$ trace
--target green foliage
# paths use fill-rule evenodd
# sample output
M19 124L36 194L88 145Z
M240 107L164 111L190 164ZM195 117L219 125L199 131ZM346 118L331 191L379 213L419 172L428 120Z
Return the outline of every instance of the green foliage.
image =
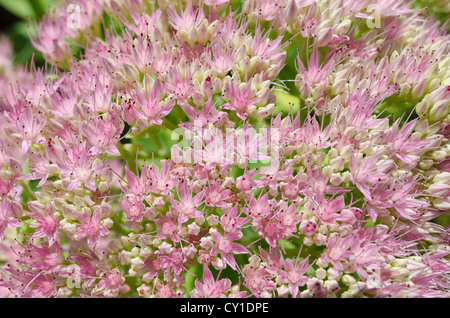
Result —
M5 27L1 32L9 37L14 45L14 63L17 65L24 65L31 60L34 54L34 60L37 65L42 65L44 61L42 54L35 50L29 39L29 34L31 30L30 22L34 23L39 20L50 7L56 3L56 0L0 0L0 6L16 18L17 22Z

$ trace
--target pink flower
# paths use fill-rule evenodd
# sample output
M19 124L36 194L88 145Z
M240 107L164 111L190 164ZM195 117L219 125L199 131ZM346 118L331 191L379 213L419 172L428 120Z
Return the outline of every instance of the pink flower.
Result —
M165 239L169 238L174 242L179 242L180 240L179 230L181 229L181 224L174 215L174 214L171 209L165 216L161 216L155 221L157 226L158 226L159 230L157 234L157 237L161 239Z
M127 38L127 42L131 44L131 53L134 63L140 70L145 71L152 63L155 58L154 55L153 44L151 40L149 35L142 32L136 32L137 36L133 37L129 36ZM145 15L142 15L140 18L145 19ZM147 23L149 21L144 21ZM139 19L137 16L136 19Z
M58 231L62 228L58 220L55 218L54 211L51 201L47 201L46 214L43 209L41 209L38 204L33 204L33 202L28 203L28 206L32 212L28 215L35 220L30 226L32 228L37 229L30 238L36 239L37 238L48 237L49 246L52 246L56 241L59 235Z
M194 138L194 146L193 155L194 163L202 164L206 170L210 170L216 167L228 167L234 163L233 156L234 146L233 139L226 139L220 130L211 131L207 129L202 129L199 133L197 141Z
M225 233L230 232L234 232L241 229L243 226L245 224L251 219L243 217L238 217L238 206L237 204L233 207L229 209L226 209L226 213L223 214L220 219L220 223Z
M36 48L52 61L61 61L68 57L69 51L70 49L68 45L64 40L67 36L67 17L63 16L60 16L54 19L50 15L46 15L40 20L38 33L35 37L31 37L30 40L34 47Z
M259 251L262 259L266 265L265 269L273 275L276 276L280 273L284 264L284 259L281 250L275 247L269 247L269 251L264 250L260 245L259 247Z
M225 99L229 101L222 106L223 108L236 111L237 116L243 120L247 118L249 109L255 108L254 104L258 102L259 98L260 97L256 97L254 93L251 89L251 79L245 83L239 85L232 81L226 84L224 88L224 95Z
M195 289L191 292L190 296L194 298L219 298L226 297L225 293L231 289L231 281L228 279L215 280L208 266L205 263L203 266L203 282L201 282L197 279L195 282Z
M227 200L231 197L231 190L229 189L224 189L221 185L219 181L215 180L216 181L212 181L210 185L206 188L205 189L205 204L208 206L224 207L228 206Z
M317 214L323 224L331 223L338 217L337 213L344 209L345 205L343 194L337 198L333 200L326 200L322 193L318 193L316 198L318 205L318 210Z
M10 206L10 204L5 197L1 199L0 210L0 239L3 240L5 234L5 230L8 228L15 227L21 227L22 225L16 218L9 216Z
M280 220L276 217L273 212L265 216L260 222L257 227L254 226L253 228L258 231L259 234L266 239L266 240L271 247L276 247L278 241L284 237L284 227Z
M161 262L160 264L163 269L171 268L175 274L175 275L179 275L184 268L183 264L187 261L186 257L182 248L171 248L169 252L167 253L161 253L164 254L160 256Z
M250 290L253 295L257 297L261 297L263 293L271 293L276 289L276 284L273 280L272 282L273 276L266 271L264 267L260 267L256 269L251 267L247 270L243 284Z
M292 171L293 167L291 166L284 167L284 169L280 169L281 163L279 159L272 159L269 166L265 166L261 167L260 172L261 177L260 178L264 185L266 185L273 189L277 189L279 185L279 181L283 181L288 179L288 177L292 175Z
M328 148L331 144L329 137L330 132L333 126L329 125L326 127L321 126L317 120L317 118L308 113L307 117L302 125L294 134L295 138L297 142L311 143L318 149Z
M349 256L353 253L349 250L355 243L355 236L351 235L344 237L340 237L338 233L332 233L329 237L327 242L326 249L321 257L325 262L329 262L337 269L342 271L345 268L342 264L343 261L347 261Z
M56 284L54 278L50 273L46 273L39 275L39 273L26 273L23 279L24 281L23 285L28 288L22 290L17 294L15 296L26 298L49 298L56 295L58 286ZM31 281L32 285L28 285Z
M259 180L254 179L259 169L257 168L252 170L244 172L242 175L236 178L236 186L244 196L250 198L250 203L253 199L252 190L258 189L262 187L263 186L263 182Z
M116 297L119 290L124 283L125 279L121 272L118 268L114 268L102 273L102 278L93 291L94 295L102 295L106 297Z
M166 87L167 92L173 95L177 100L179 104L184 105L188 105L187 101L193 94L195 90L192 82L193 80L193 74L190 69L190 65L183 73L181 66L173 66L168 72L168 79Z
M242 245L233 241L238 240L242 238L242 233L238 231L234 231L223 235L218 232L212 232L211 235L215 243L212 247L211 251L211 255L214 256L220 253L222 260L225 264L228 264L231 268L236 270L237 263L236 262L233 255L236 254L244 254L249 253L247 249Z
M276 212L275 217L279 220L284 229L284 238L288 238L294 235L297 231L297 227L303 217L298 213L298 209L295 203L293 203L288 206L288 203L285 201L283 201L278 208Z
M245 124L242 129L237 130L233 131L233 139L235 147L234 149L237 156L237 163L243 163L260 161L265 160L270 160L271 158L268 154L268 142L267 138L268 137L256 132L254 128L247 124Z
M409 122L404 125L399 129L400 119L393 123L391 129L387 133L387 140L391 153L408 165L413 165L420 159L418 155L421 155L426 149L420 150L428 144L428 140L412 140L410 136L414 129L417 124L417 120L413 120ZM421 150L420 153L416 151Z
M282 36L278 36L275 40L270 40L268 33L263 34L259 26L258 26L255 31L252 48L252 56L259 56L264 60L268 60L279 67L280 69L283 65L286 54L283 50L286 46L288 42L282 43Z
M86 114L81 114L82 116L86 116L90 121L90 114L97 112L108 112L115 105L111 103L113 98L112 93L113 88L109 78L105 76L102 76L103 67L98 66L99 70L92 73L93 79L86 83L86 87L80 87L81 94L86 101L86 103L80 104L87 109ZM113 111L117 112L116 110Z
M185 222L192 218L196 218L202 216L203 212L196 209L203 203L204 192L203 190L193 196L193 194L189 187L188 183L186 179L182 179L179 188L178 196L178 200L173 199L171 198L172 207L174 212L178 214L178 221L180 224Z
M353 153L351 154L349 166L350 172L352 173L353 181L356 185L358 189L362 192L367 199L371 200L371 193L370 188L367 183L377 184L376 183L383 181L387 178L387 174L383 172L379 171L378 167L377 162L381 155L381 153L368 156L364 157L360 162Z
M417 185L414 179L404 180L399 180L399 184L393 186L389 199L398 215L402 218L412 220L420 217L424 208L428 207L429 203L425 200L415 198L421 195L421 193L417 191Z
M94 159L90 152L80 147L79 152L76 152L73 154L75 158L73 165L68 164L71 162L63 163L57 163L61 170L60 176L63 178L68 178L69 182L67 189L72 190L82 185L83 185L90 190L95 191L96 187L96 178L100 175L103 170L105 166L100 160L92 160ZM84 145L85 148L88 145Z
M74 231L74 233L78 239L88 238L87 239L88 244L92 246L96 244L99 238L108 235L109 231L106 227L101 224L102 219L106 216L106 212L104 208L97 206L90 217L88 213L77 213L77 217L81 224Z
M51 246L43 242L39 245L33 245L28 243L23 246L23 251L20 252L20 260L21 264L28 267L33 270L46 271L51 271L63 263L64 259L61 248L56 242Z
M383 266L381 262L381 255L377 252L380 250L380 246L377 244L372 244L364 242L357 242L352 248L353 255L349 258L350 262L354 265L356 271L361 279L367 279L371 275L377 270L383 269Z
M220 75L225 75L231 70L234 65L236 52L233 47L234 46L229 47L225 47L226 42L222 44L221 41L216 41L211 48L211 55L207 56L208 65L213 69Z
M309 278L304 275L308 267L309 257L306 257L304 260L294 265L293 261L290 259L285 260L284 265L284 270L281 275L284 283L287 283L289 291L293 298L297 297L299 291L299 287L305 285Z
M167 195L171 189L173 189L176 183L176 178L172 176L170 172L171 166L171 162L168 160L161 160L161 169L159 169L154 163L150 165L147 171L149 180L149 185L150 191L159 194L163 195Z
M149 190L148 171L149 173L147 163L144 163L139 177L138 167L136 167L136 174L134 174L126 164L125 169L126 182L128 186L126 187L122 185L122 191L127 194L131 194L137 196L145 196Z
M124 127L123 122L119 118L118 109L112 106L110 112L106 113L101 117L96 117L86 124L83 130L91 146L90 150L92 155L97 155L104 152L114 155L120 156L120 153L116 146Z
M212 98L209 98L207 102L205 103L201 109L195 108L189 105L184 105L184 110L190 121L180 124L180 126L189 130L192 130L200 128L207 128L211 124L213 124L226 114L226 113L218 111L212 101Z
M316 231L318 227L316 222L312 220L302 220L300 224L299 229L303 234L307 236L311 236Z
M188 30L192 28L197 29L204 18L204 14L200 7L194 10L191 0L188 0L186 6L185 10L178 14L173 8L169 7L168 10L170 20L172 27L176 30Z
M156 286L156 292L154 296L156 298L177 298L182 296L175 292L175 284L171 283L164 284L160 283L159 282Z
M32 143L45 143L46 139L42 135L43 130L46 124L46 120L45 116L42 116L42 113L37 113L37 111L32 109L32 107L25 105L23 108L23 112L21 117L17 119L16 123L19 134L23 137L22 146L22 151L27 152L29 148Z
M69 256L69 260L79 265L79 274L81 280L86 280L83 285L87 286L94 282L97 278L97 272L96 274L98 264L100 260L94 251L88 251L90 252L77 253L73 253Z
M146 210L147 209L145 205L139 198L132 195L126 195L123 199L119 200L119 203L123 210L126 214L126 221L140 222L142 221L144 214Z
M316 44L313 47L312 55L309 57L307 54L307 69L304 65L299 56L297 56L297 69L298 73L296 80L307 85L306 92L311 92L312 88L321 84L325 82L326 79L330 74L335 66L340 56L339 52L333 50L330 55L325 58L326 63L322 66L319 65L319 57L318 48ZM309 97L309 95L304 94L303 97Z
M139 119L145 123L149 122L158 125L162 125L162 118L168 115L174 106L174 100L170 98L164 99L165 93L165 87L158 78L150 88L146 85L142 90L138 84L135 84L130 92L131 98L125 101L125 107L123 111L124 119L128 121L132 124L139 123Z

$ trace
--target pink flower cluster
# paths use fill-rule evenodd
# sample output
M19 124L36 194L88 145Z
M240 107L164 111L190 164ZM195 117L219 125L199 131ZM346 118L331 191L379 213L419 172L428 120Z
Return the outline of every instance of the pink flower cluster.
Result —
M11 42L0 38L0 296L7 297L363 297L449 297L450 280L448 219L450 204L450 36L444 27L406 0L288 0L214 1L78 0L75 13L62 6L39 21L31 42L46 57L46 68L13 66ZM182 130L184 141L172 137Z

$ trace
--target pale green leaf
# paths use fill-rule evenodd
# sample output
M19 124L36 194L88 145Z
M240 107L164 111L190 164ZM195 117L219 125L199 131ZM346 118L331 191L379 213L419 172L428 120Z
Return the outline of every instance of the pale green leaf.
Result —
M0 5L13 14L22 19L31 18L31 19L36 18L36 14L31 3L31 1L25 0L0 0Z
M291 109L292 106L292 110L294 114L298 111L300 102L300 98L297 96L292 95L285 92L276 90L274 93L276 95L276 99L275 104L276 108L275 113L278 114L279 112L288 113Z

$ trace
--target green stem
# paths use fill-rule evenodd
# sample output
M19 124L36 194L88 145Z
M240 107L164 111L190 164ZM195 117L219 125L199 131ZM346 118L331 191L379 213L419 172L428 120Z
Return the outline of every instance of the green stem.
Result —
M35 12L36 18L39 20L42 16L44 13L44 5L43 5L41 0L35 0L28 2L30 3L32 7L34 12Z
M163 123L164 127L168 128L168 129L173 131L178 128L180 127L177 125L176 125L170 121L166 118L164 116L163 121Z
M19 180L19 183L23 188L25 192L29 198L30 199L36 199L36 197L33 192L29 186L25 181Z

